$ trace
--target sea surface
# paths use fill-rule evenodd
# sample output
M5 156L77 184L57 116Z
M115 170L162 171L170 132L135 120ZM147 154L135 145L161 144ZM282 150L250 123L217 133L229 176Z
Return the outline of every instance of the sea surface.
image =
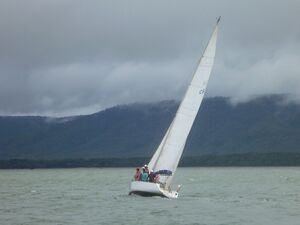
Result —
M174 183L183 185L178 199L169 199L157 197L148 197L128 196L129 184L135 169L124 168L102 169L56 169L12 170L0 170L0 225L57 225L61 224L84 225L92 225L96 224L107 225L118 224L157 225L164 224L174 225L178 224L197 225L300 225L300 168L295 167L281 168L179 168L174 179Z

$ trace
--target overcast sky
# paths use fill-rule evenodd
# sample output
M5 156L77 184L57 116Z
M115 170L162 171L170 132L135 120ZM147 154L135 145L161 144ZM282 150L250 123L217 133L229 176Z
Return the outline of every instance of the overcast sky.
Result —
M267 94L290 93L293 99L300 100L300 0L232 0L158 1L130 0L126 1L74 0L0 0L0 115L38 115L61 116L92 113L119 104L181 98L192 76L193 72L212 31L217 16L222 16L220 27L216 58L206 97L219 96L229 96L233 102L245 101L258 96Z

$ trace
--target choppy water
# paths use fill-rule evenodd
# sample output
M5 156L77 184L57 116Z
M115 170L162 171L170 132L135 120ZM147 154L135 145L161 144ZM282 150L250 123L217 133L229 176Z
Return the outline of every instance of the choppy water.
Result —
M127 195L130 180L135 169L69 169L35 170L0 170L0 225L31 225L70 224L74 225L81 224L140 224L167 224L174 225L178 224L195 225L248 225L252 224L259 225L300 225L300 168L179 168L174 183L179 182L183 185L179 198L175 200L171 200L158 197L147 198Z

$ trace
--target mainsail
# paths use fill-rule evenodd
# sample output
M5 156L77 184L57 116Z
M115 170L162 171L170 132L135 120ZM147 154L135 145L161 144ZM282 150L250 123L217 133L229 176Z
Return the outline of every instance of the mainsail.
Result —
M149 163L148 167L154 171L164 170L168 170L172 171L172 176L161 177L160 182L165 183L165 188L169 187L179 162L188 136L200 107L206 88L213 65L215 54L218 29L219 18L206 48L201 58L198 66L195 72L191 82L177 111L175 116L163 139Z

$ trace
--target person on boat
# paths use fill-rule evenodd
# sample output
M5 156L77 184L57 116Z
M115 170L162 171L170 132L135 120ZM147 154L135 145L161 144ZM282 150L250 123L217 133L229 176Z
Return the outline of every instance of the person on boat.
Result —
M156 183L161 183L159 182L160 178L159 174L154 173L154 175L153 182Z
M149 177L149 182L158 183L159 183L159 178L160 178L158 173L156 173L152 170L150 170Z
M149 182L151 182L156 183L157 177L156 179L157 175L152 171L150 171L149 176Z
M150 181L149 180L149 174L147 173L145 168L143 166L141 175L140 178L141 176L140 180L146 182Z
M154 175L153 171L150 171L149 174L149 182L154 182Z
M147 164L145 164L143 168L144 168L146 173L148 173L149 176L150 172Z
M136 181L139 181L141 177L141 175L140 168L136 168L136 172L134 176L134 180Z

